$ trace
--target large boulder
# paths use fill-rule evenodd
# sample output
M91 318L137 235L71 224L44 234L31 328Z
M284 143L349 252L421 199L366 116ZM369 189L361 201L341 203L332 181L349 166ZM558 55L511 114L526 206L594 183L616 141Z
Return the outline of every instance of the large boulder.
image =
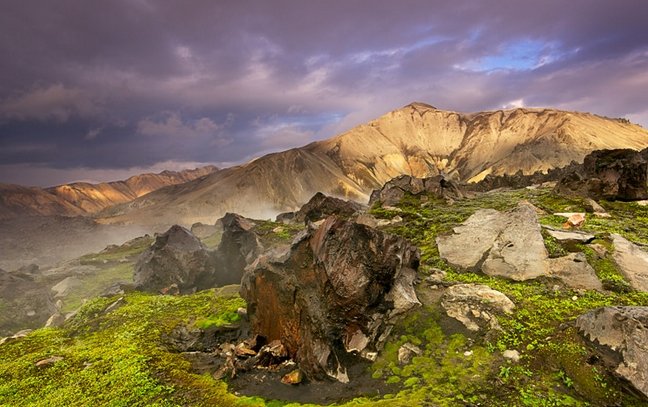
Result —
M463 324L469 331L501 329L496 315L507 314L511 314L516 305L504 294L485 285L471 284L458 284L448 288L442 297L441 304L448 316L457 320Z
M562 178L556 186L558 192L570 194L576 194L597 199L618 200L637 200L648 199L648 148L640 152L629 149L616 149L614 150L600 150L594 151L586 156L581 167Z
M341 218L348 218L363 209L363 206L358 203L351 201L346 201L338 198L327 196L320 192L318 192L294 214L294 221L301 223L308 222L315 222L325 218L331 215L335 215ZM281 220L285 219L286 215L282 214ZM278 217L278 221L281 219Z
M613 259L619 268L621 272L628 281L633 289L640 291L648 291L648 252L647 252L618 234L611 234L614 247Z
M199 289L203 289L212 286L215 269L215 262L213 257L202 243L188 230L175 224L165 233L157 236L152 246L140 255L135 266L134 275L134 281L137 289L150 292L159 292L175 284L181 292L189 292Z
M523 281L545 276L558 278L571 288L602 289L601 284L592 268L584 257L573 254L555 259L550 259L546 250L534 207L528 204L521 204L516 208L506 212L501 212L491 209L478 210L462 224L454 228L451 234L438 236L436 240L441 258L456 267L470 271L480 271L487 275L501 277L517 281Z
M227 213L219 222L223 227L223 232L221 241L216 251L215 256L218 271L214 275L213 284L221 286L231 284L239 284L243 275L245 267L252 263L263 252L263 248L256 233L254 231L255 223L249 219L233 213Z
M340 381L348 381L345 364L351 354L369 357L382 346L398 317L420 304L412 287L419 261L419 250L403 239L356 223L345 221L333 216L326 219L318 229L310 231L295 241L289 252L281 258L260 258L243 277L241 295L247 302L248 314L253 332L264 337L269 341L281 340L290 357L296 360L309 378L333 377Z
M626 380L648 400L648 341L648 307L604 307L592 311L579 317L576 321L576 326L586 339L590 341L595 349L600 355L604 363L617 375Z
M528 280L547 274L544 261L548 256L537 220L536 212L531 206L523 204L508 212L501 212L491 209L479 210L461 225L454 228L453 234L437 237L437 243L441 257L453 265L466 269L475 270L479 269L487 275L503 277L518 281Z
M380 189L373 191L370 197L369 206L379 202L384 206L392 206L398 203L408 194L416 196L424 194L432 194L440 198L445 198L458 199L463 197L463 193L457 184L453 181L442 175L425 178L418 178L407 175L402 175L389 181Z
M6 336L18 331L29 328L35 329L43 325L56 310L55 304L48 286L38 280L35 275L17 272L8 272L0 269L0 336Z

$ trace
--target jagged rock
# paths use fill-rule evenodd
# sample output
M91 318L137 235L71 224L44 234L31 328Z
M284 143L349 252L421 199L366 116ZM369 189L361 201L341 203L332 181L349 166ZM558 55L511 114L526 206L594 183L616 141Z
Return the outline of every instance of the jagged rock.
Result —
M278 223L290 224L294 222L295 216L295 212L285 212L277 215L275 221Z
M583 253L579 252L577 253L571 253L566 256L546 260L548 265L549 275L561 279L567 285L572 288L577 289L595 290L602 291L603 287L601 282L598 278L594 269L587 263L587 259Z
M601 214L606 213L606 211L599 203L594 200L590 198L585 198L583 201L584 208L587 212L597 214Z
M370 206L379 201L383 207L392 206L400 202L406 194L416 195L427 194L433 194L441 198L452 199L461 199L464 195L457 183L442 175L425 178L418 178L408 175L402 175L385 183L383 187L372 192L369 202Z
M182 292L189 292L196 289L204 289L212 286L215 272L215 261L202 243L186 229L175 224L166 232L158 236L152 246L140 255L135 266L134 277L135 286L141 291L157 292L176 283Z
M572 231L558 230L547 227L545 229L549 235L553 237L560 242L566 244L585 243L585 244L589 243L595 239L595 235L583 232L577 231Z
M419 251L402 238L386 234L366 226L342 220L333 216L328 218L318 229L309 231L293 244L288 255L280 259L260 258L246 273L241 284L241 295L247 302L249 318L253 332L271 340L281 340L289 356L299 363L301 369L309 378L322 378L327 375L343 382L348 380L342 356L352 353L362 353L379 349L387 338L396 319L409 310L420 305L412 286L419 260Z
M410 343L405 343L399 348L398 353L398 360L401 365L409 364L414 356L414 355L418 355L417 356L422 354L422 350L418 347Z
M430 270L430 274L429 276L425 278L425 280L428 284L433 285L441 284L445 278L447 274L446 271L437 268L433 268Z
M56 313L56 307L49 287L45 284L36 279L34 275L17 272L8 272L0 269L0 305L2 309L0 313L0 336L7 336L17 331L29 328L36 328L42 326L52 314Z
M363 206L358 203L351 201L346 201L338 198L327 196L320 192L318 192L304 205L294 214L294 221L299 223L316 222L325 218L331 215L336 215L340 218L348 218L363 209Z
M252 229L256 226L252 221L237 214L228 213L219 221L223 226L223 235L215 254L218 269L214 276L212 284L221 286L231 284L240 284L244 271L245 267L253 263L256 258L264 251L258 237Z
M509 314L513 312L515 305L506 295L487 286L474 284L458 284L448 288L441 299L441 304L447 315L459 321L470 331L478 331L481 329L501 329L496 316L499 314Z
M371 215L366 213L362 213L355 217L354 222L365 225L373 228L389 226L398 225L403 222L403 218L398 215L391 219L378 219Z
M11 336L0 339L0 345L2 345L9 342L26 337L26 336L34 330L31 329L26 329L18 332Z
M619 268L621 272L629 282L632 288L639 291L648 291L648 252L641 249L636 245L616 233L611 235L614 247L613 259Z
M576 321L576 326L583 335L592 343L606 365L617 375L626 380L647 399L648 399L648 352L648 307L604 307L592 311L579 317Z
M594 151L585 157L582 167L562 178L555 188L557 192L567 194L576 194L597 199L618 200L640 200L648 198L648 148L640 152L629 149L617 149L615 150L600 150Z
M441 257L453 265L466 269L475 270L481 267L481 271L488 275L504 277L518 281L532 279L546 274L546 269L544 264L547 254L535 211L529 205L520 205L513 210L503 213L492 209L478 210L463 224L453 229L454 234L437 237L437 243Z

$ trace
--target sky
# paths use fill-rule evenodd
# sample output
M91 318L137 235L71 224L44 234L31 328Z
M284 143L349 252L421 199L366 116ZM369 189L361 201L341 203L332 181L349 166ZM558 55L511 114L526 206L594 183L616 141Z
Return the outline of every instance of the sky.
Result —
M141 172L184 169L211 163L225 168L268 153L296 147L335 135L417 100L442 109L469 112L515 107L552 107L626 118L648 128L648 1L642 0L479 0L398 0L260 0L3 0L0 28L0 182L45 186L80 180L96 182L119 179Z

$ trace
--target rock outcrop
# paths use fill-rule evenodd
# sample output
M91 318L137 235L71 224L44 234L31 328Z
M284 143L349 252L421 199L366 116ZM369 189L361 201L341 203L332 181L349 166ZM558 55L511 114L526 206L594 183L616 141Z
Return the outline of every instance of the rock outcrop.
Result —
M499 329L501 328L497 319L497 315L506 314L511 314L515 307L514 303L504 294L489 287L484 285L470 284L459 284L449 287L445 292L441 300L441 304L447 315L461 322L468 330L473 331Z
M440 198L453 199L458 199L464 196L457 183L448 179L442 175L424 178L418 178L407 175L402 175L389 181L381 188L373 191L370 197L369 206L379 202L384 206L392 206L398 203L408 194L415 196L423 194L432 194Z
M555 188L557 192L567 194L576 194L597 199L618 200L630 201L648 199L648 149L637 151L629 149L617 149L615 150L597 150L587 155L584 159L583 165L577 170L563 177Z
M581 316L576 320L576 326L586 339L592 343L606 365L617 375L626 380L648 400L648 349L648 307L603 307L595 310Z
M159 292L175 284L181 292L189 292L199 289L204 289L212 286L213 279L216 267L214 258L200 241L188 230L175 224L165 233L157 236L152 246L140 255L135 266L134 281L137 289L150 292Z
M572 288L603 289L593 270L584 257L575 254L550 260L542 237L535 210L531 205L521 204L516 208L506 212L501 212L491 209L478 210L462 224L454 228L452 234L436 237L440 256L453 266L472 271L480 271L488 275L506 278L517 281L523 281L545 276L556 277Z
M635 244L617 234L611 234L614 247L614 251L612 255L613 259L619 268L621 272L628 281L633 289L640 291L648 291L648 253Z
M363 206L353 201L346 201L338 198L327 196L320 192L318 192L305 204L294 214L294 220L299 223L308 222L315 222L325 218L331 215L335 215L341 218L348 218L363 209Z
M252 263L262 253L263 248L256 233L252 229L256 226L252 221L237 214L231 213L227 213L219 222L223 228L223 232L221 241L214 255L215 257L217 270L214 275L212 284L220 286L230 284L239 284L243 275L245 267Z
M291 358L298 362L301 370L310 378L333 377L340 381L348 381L345 362L353 354L369 357L382 346L398 317L413 308L420 305L413 288L413 283L419 263L419 251L405 240L362 225L342 220L333 216L326 219L318 229L310 231L294 243L287 255L277 259L262 258L246 272L242 282L241 295L246 299L252 331L264 337L269 341L280 340Z

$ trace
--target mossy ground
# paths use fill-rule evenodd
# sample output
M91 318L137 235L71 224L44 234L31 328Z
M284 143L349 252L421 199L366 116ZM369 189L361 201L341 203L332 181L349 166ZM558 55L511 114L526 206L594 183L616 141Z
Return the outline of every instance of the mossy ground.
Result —
M565 220L550 214L556 212L583 211L583 203L576 199L564 199L545 189L491 192L450 204L430 198L423 202L416 197L406 197L396 210L372 209L374 216L390 219L399 214L404 223L387 229L411 240L422 249L422 274L434 267L447 271L447 281L485 284L504 293L516 303L516 312L510 316L500 318L501 334L485 338L447 330L440 309L431 302L414 312L399 324L372 369L373 377L399 386L399 390L376 399L359 398L339 405L358 406L497 406L642 405L641 401L622 391L620 383L591 358L592 354L571 324L577 316L593 308L609 305L648 305L648 294L632 292L610 257L611 248L606 233L619 233L636 243L647 243L648 239L648 210L633 203L602 203L613 217L600 219L589 215L583 229L597 233L597 242L609 251L603 257L588 246L579 246L610 292L578 292L563 288L555 289L556 282L551 280L519 283L453 269L440 259L435 241L438 235L449 231L480 208L509 209L526 200L547 213L539 217L541 223L558 226ZM207 327L231 322L236 319L236 309L244 304L238 296L209 290L188 296L156 296L134 293L125 296L125 305L108 314L102 311L117 298L91 300L63 329L40 329L24 339L0 346L0 405L15 406L87 405L140 406L146 405L263 406L298 405L294 403L237 397L227 392L227 385L207 375L192 374L188 362L162 345L162 336L179 324ZM266 221L257 227L273 241L288 243L297 230ZM423 351L409 365L399 365L397 358L398 348L407 341L416 345ZM545 235L545 243L551 255L559 256L571 250ZM37 368L34 362L50 356L63 356L63 360L49 367ZM521 353L520 363L513 363L504 359L501 352L513 348ZM433 290L422 283L418 288L422 297Z

